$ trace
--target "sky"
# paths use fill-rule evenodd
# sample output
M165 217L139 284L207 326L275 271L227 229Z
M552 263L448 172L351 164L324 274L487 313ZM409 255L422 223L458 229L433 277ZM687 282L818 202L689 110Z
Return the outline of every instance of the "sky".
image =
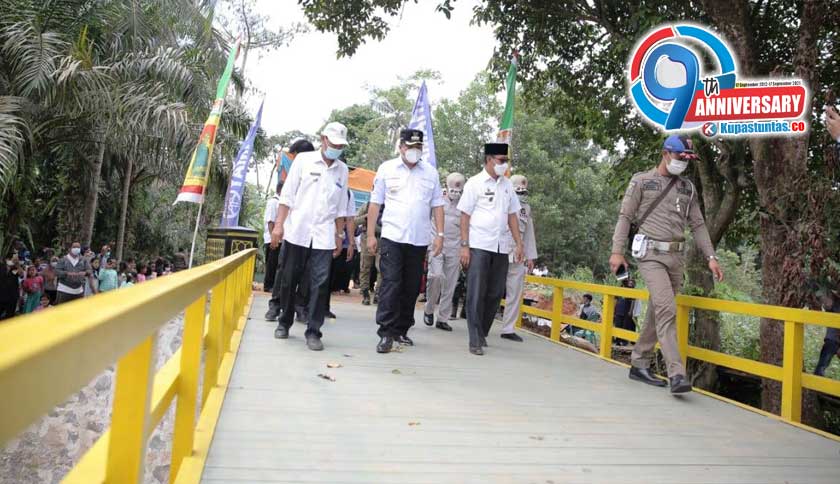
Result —
M444 98L453 98L466 88L478 72L486 69L493 53L495 40L491 27L470 25L474 0L458 1L449 20L441 13L435 11L436 2L425 0L417 4L408 1L401 15L389 20L392 29L383 41L369 40L359 48L353 57L336 59L337 39L335 35L314 31L296 36L289 46L267 52L250 52L245 75L256 89L265 95L262 127L268 135L297 130L314 134L322 127L333 110L368 101L370 87L390 87L420 69L438 70L442 80L428 83L429 96L433 105ZM293 0L260 0L257 7L279 25L289 25L295 22L307 22L301 9ZM250 109L255 114L263 97L252 95L246 100ZM271 167L261 166L259 180L264 187ZM257 183L256 174L253 168L248 177L248 182Z

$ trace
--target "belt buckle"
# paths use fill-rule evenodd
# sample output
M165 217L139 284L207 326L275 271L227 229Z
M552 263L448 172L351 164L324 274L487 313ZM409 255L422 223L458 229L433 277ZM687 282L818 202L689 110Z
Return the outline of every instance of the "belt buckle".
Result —
M670 242L669 245L669 251L672 252L677 252L681 250L682 248L682 243L680 242Z

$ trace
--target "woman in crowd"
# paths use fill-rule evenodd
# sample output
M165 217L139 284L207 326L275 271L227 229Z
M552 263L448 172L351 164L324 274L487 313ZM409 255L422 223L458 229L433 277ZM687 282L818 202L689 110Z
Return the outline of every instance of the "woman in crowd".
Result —
M43 293L44 280L42 276L38 275L36 266L32 265L27 268L26 278L23 282L22 288L26 299L21 312L27 314L35 310L36 307L40 304L40 300Z

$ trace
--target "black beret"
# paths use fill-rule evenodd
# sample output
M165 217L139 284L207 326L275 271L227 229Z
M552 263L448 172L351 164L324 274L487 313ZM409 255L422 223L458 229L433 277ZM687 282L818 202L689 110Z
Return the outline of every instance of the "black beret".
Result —
M403 129L400 133L400 140L408 144L415 144L423 142L423 132L419 130L415 129Z
M508 155L509 144L505 143L486 143L484 149L485 155Z

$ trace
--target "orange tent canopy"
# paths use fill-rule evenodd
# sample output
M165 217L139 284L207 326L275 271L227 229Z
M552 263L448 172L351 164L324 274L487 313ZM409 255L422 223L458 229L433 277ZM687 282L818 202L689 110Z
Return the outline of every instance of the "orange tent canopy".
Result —
M371 192L373 188L373 184L376 172L362 168L354 168L349 173L349 188L356 191L366 192L367 193Z

